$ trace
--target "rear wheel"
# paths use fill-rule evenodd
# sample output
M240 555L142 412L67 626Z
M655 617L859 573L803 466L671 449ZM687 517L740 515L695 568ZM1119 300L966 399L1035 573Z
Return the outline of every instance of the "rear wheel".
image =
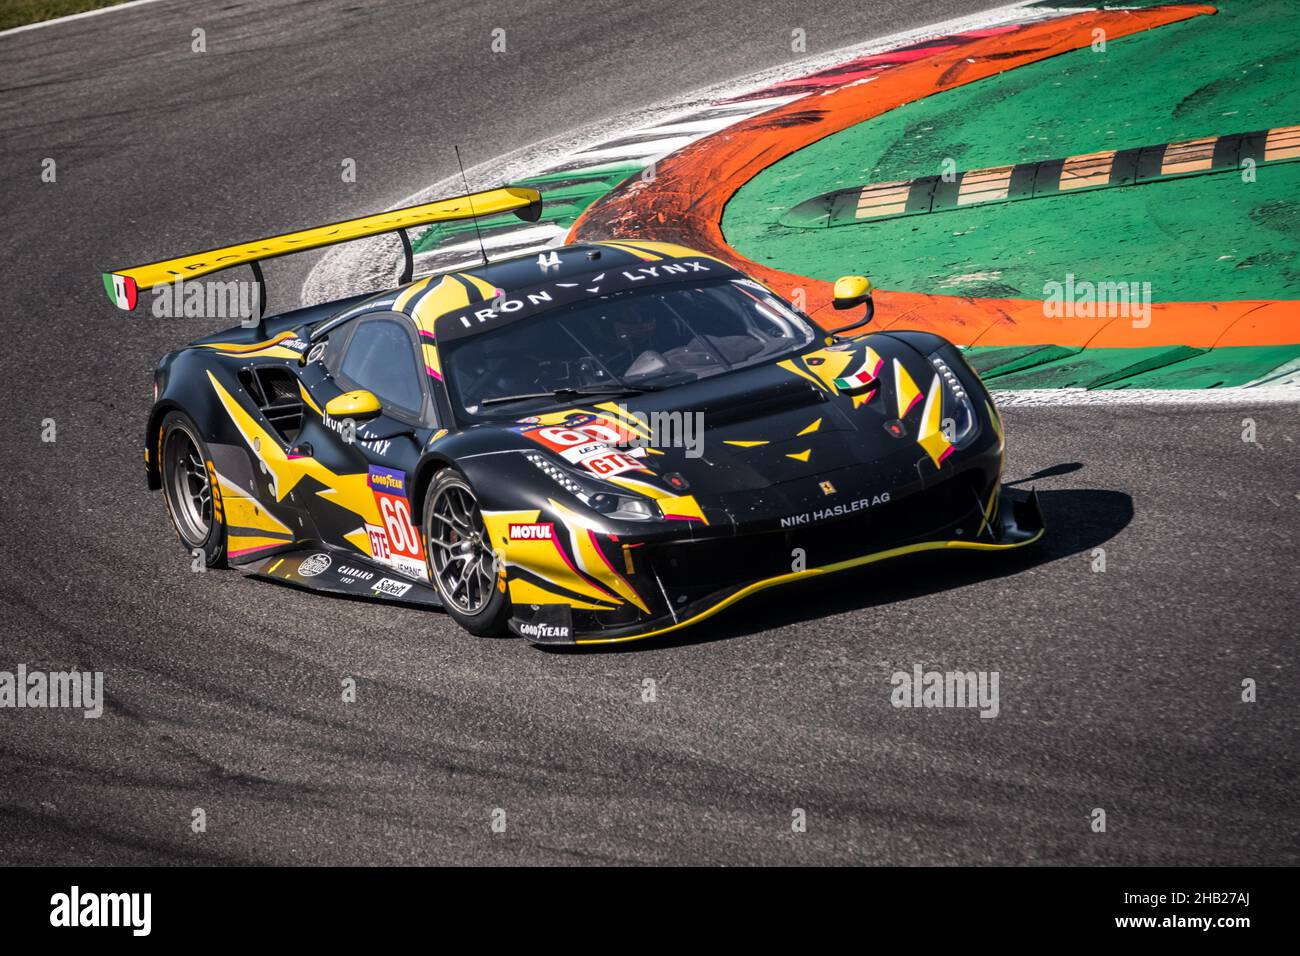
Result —
M475 494L466 478L453 468L445 468L437 474L426 492L422 522L427 551L430 577L439 593L445 610L464 628L475 635L496 635L506 633L510 610L509 600L499 587L495 553L485 527Z
M210 455L192 420L182 412L174 411L165 416L161 426L160 461L163 494L171 520L182 543L191 554L201 551L206 567L224 567L226 554L226 527L217 502Z

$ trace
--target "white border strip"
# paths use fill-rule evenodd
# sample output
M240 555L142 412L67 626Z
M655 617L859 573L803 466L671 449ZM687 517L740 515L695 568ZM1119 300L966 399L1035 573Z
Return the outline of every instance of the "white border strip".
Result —
M1300 382L1287 382L1274 385L1229 387L1206 389L1095 389L1073 388L990 391L998 408L1060 406L1127 406L1144 405L1213 406L1236 405L1285 404L1300 402Z
M0 31L0 37L51 26L154 3L159 0L129 0L125 2L19 26Z

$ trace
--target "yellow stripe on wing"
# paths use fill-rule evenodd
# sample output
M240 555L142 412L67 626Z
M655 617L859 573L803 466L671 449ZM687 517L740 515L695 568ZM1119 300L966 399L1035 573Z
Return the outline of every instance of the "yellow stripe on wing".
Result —
M145 289L179 279L193 279L234 266L412 227L526 209L541 202L538 190L521 187L506 187L469 195L454 197L214 249L115 271L110 274L133 280L137 288Z

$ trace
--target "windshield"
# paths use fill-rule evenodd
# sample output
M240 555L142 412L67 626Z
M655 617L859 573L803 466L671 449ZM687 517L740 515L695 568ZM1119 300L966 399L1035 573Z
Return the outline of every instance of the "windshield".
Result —
M689 382L782 357L812 343L816 332L809 322L752 280L720 280L628 291L597 297L452 344L443 358L444 374L454 403L473 417L517 417L576 403L586 394L631 394Z

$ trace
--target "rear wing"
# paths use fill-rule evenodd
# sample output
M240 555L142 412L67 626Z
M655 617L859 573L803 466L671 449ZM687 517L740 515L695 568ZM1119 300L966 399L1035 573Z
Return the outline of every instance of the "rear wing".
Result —
M104 273L103 280L108 298L121 309L130 310L136 306L139 290L172 283L179 279L193 279L242 264L250 264L261 293L259 302L265 302L265 283L258 263L262 260L396 231L401 237L405 258L402 282L410 281L413 269L413 253L407 228L509 212L526 221L537 221L541 212L541 197L536 189L511 186L445 199L179 257Z

